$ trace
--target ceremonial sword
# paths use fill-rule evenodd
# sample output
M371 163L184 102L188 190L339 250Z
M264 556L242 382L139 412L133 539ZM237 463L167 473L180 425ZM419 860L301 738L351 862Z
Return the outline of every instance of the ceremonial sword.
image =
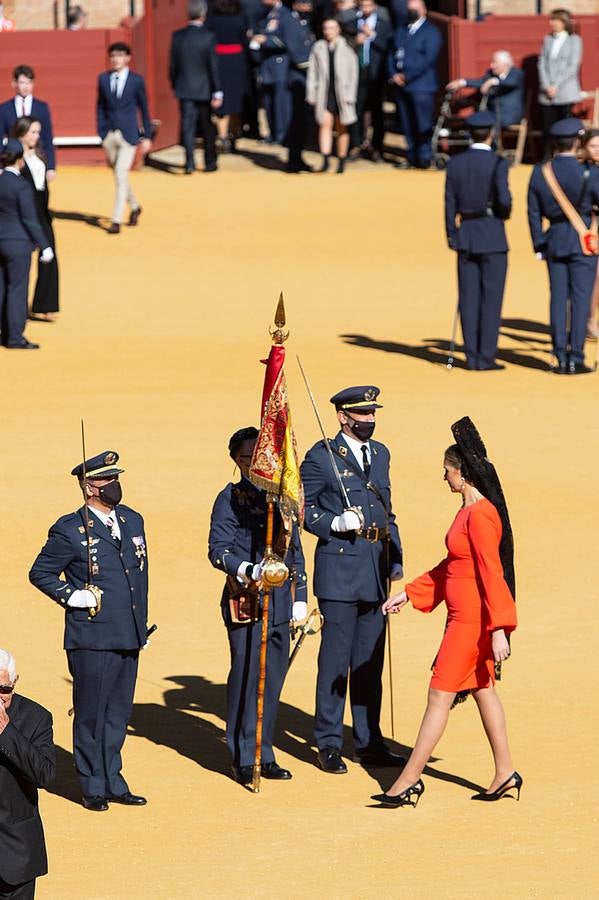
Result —
M82 465L83 475L83 484L84 504L85 520L84 524L87 548L87 563L88 577L85 589L90 591L94 596L96 600L96 606L88 608L88 619L92 619L100 612L102 604L102 590L92 582L93 568L91 553L90 535L89 526L89 512L87 491L86 452L84 422L83 417L81 420L81 432L83 461Z
M293 640L296 632L299 631L299 636L296 642L288 662L288 669L290 668L298 653L307 635L313 635L318 633L321 629L324 623L324 616L317 607L311 611L306 621L301 627L293 627L291 636Z

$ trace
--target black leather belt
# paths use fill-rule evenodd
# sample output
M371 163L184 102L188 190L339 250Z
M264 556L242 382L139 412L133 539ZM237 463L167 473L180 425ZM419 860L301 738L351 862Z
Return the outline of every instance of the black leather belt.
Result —
M462 221L474 220L489 217L493 217L493 211L487 208L487 209L468 212L460 212L459 214Z
M557 215L559 216L549 217L549 221L551 225L570 221L565 215ZM579 211L579 215L584 218L592 215L592 211Z
M361 537L371 543L375 543L380 540L384 540L388 538L390 534L390 531L388 527L380 528L376 526L369 526L356 532L359 537Z

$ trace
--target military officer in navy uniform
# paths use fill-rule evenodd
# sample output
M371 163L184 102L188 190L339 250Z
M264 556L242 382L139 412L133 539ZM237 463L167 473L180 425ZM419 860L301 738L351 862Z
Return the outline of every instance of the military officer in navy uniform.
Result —
M214 567L228 575L221 599L221 610L229 641L231 664L227 684L227 713L226 736L234 780L244 785L251 783L255 753L256 731L256 708L262 623L260 618L261 570L265 549L266 513L266 493L249 482L248 473L258 432L253 426L234 432L229 442L229 454L239 468L242 477L236 484L229 483L218 495L213 507L209 537L209 559ZM292 776L289 771L279 766L274 757L273 742L278 703L288 666L290 639L289 622L306 618L307 578L298 527L294 524L287 552L281 544L283 536L280 514L275 510L275 551L285 560L291 576L281 587L273 589L270 596L262 745L262 778L288 781Z
M311 114L311 109L306 101L306 85L308 64L311 48L315 40L310 19L313 8L312 0L294 0L291 16L285 19L283 37L288 50L290 62L288 83L291 107L290 121L287 141L289 152L287 167L288 173L312 172L311 168L302 157Z
M86 523L85 506L60 518L50 529L47 541L29 572L30 581L65 610L65 630L64 645L73 682L74 723L73 728L74 756L86 810L105 811L111 802L137 806L145 805L145 798L132 794L121 772L121 753L132 709L140 649L146 645L148 588L148 563L143 519L139 513L121 503L122 491L118 476L125 470L117 467L119 456L115 451L106 451L71 470L87 497L89 515Z
M597 256L583 253L578 233L568 220L547 184L541 164L535 166L530 180L528 192L528 217L533 246L538 257L547 260L551 295L550 304L550 320L553 352L557 362L553 370L556 374L585 374L592 370L584 364L584 344L587 322L597 269ZM578 212L587 227L591 221L593 208L599 204L599 172L594 165L580 165L576 155L580 136L583 132L583 123L574 117L555 122L550 131L554 146L554 154L551 164L554 175L562 190ZM543 230L543 218L548 219L549 227Z
M465 347L467 367L472 370L491 371L506 368L495 361L507 268L507 256L508 250L504 222L511 214L511 197L508 184L508 163L492 150L495 119L490 112L480 110L465 120L474 140L469 149L451 158L447 167L445 191L445 209L446 231L449 247L457 252L459 308Z
M270 141L282 145L285 141L289 125L291 109L288 79L290 62L288 50L284 38L284 32L291 15L290 10L282 4L281 0L263 0L263 5L267 13L250 42L250 50L255 51L259 64L259 73L258 78L264 108L270 131Z
M377 765L402 765L404 761L385 746L379 725L385 640L385 622L380 608L387 595L389 579L403 578L401 541L392 508L389 470L390 454L384 444L372 440L379 388L374 386L358 386L342 390L331 398L341 430L330 443L335 463L347 492L351 508L347 510L324 443L319 441L307 454L301 468L306 500L305 528L319 538L315 554L314 588L324 620L318 662L315 733L318 750L317 763L323 771L334 774L346 773L347 768L341 757L343 737L343 719L349 670L349 683L355 753L354 760Z

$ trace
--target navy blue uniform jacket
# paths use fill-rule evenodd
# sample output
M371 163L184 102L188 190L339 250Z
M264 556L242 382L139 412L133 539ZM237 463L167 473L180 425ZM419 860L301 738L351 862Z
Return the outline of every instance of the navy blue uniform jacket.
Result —
M110 72L101 73L98 78L97 105L97 128L99 136L103 141L109 131L120 130L126 143L134 145L140 141L140 125L142 126L144 138L152 139L152 125L149 112L144 79L138 74L130 71L126 81L120 98L111 92Z
M44 249L49 246L49 241L45 236L39 223L32 187L23 177L12 172L0 172L0 243L9 242L15 242L22 247L23 252L32 251L35 246Z
M306 502L305 528L319 538L315 555L314 592L318 598L343 601L377 601L386 598L386 582L388 574L385 541L371 543L352 532L331 533L331 522L345 510L340 488L333 472L324 442L320 441L311 448L301 466L301 475L304 486ZM371 469L369 479L377 488L384 502L373 491L367 488L365 476L340 432L330 443L336 464L345 485L351 505L362 509L366 526L390 527L389 565L403 564L401 541L392 508L389 470L390 456L388 449L381 443L371 440Z
M583 255L577 233L568 221L556 222L544 231L542 218L553 219L562 216L561 210L545 181L540 165L535 165L530 179L528 193L528 213L529 225L534 251L543 253L546 257L561 258L576 255ZM599 203L599 170L594 166L582 166L574 156L557 156L552 160L553 172L566 195L578 210L587 225L590 224L592 207ZM588 178L583 176L588 170Z
M92 555L99 567L99 573L91 579L103 592L101 610L96 617L90 619L88 610L66 607L69 596L76 590L84 588L88 578L87 547L84 525L84 507L60 518L50 529L47 542L34 562L29 574L30 582L66 609L64 649L117 650L137 650L146 643L148 593L148 569L144 525L141 514L120 503L115 509L121 533L121 542L114 541L107 527L89 510L92 526L89 530ZM66 580L59 577L62 572Z
M406 86L402 89L409 93L416 92L427 92L436 93L439 87L439 83L437 67L439 54L442 46L442 37L440 31L427 20L419 28L414 35L410 35L407 26L402 26L396 29L393 42L393 48L388 58L388 71L389 77L402 72L406 78Z
M217 496L212 512L209 539L209 559L214 567L236 578L240 564L244 562L255 564L264 558L266 521L266 494L254 486L246 478L235 484L229 483ZM280 625L292 618L292 604L294 600L306 601L307 583L304 558L298 528L294 523L290 543L285 558L291 577L279 588L274 589L271 594L269 619L273 625ZM226 584L220 601L226 623L230 624L228 605L229 594ZM281 524L279 515L275 509L275 540Z
M449 159L447 168L445 190L445 204L446 232L449 245L452 249L474 253L504 252L508 250L504 222L510 216L512 203L508 183L508 163L493 152L480 149L469 149ZM460 213L473 213L487 208L494 214L456 224L456 216Z
M49 106L46 102L39 100L34 97L32 101L31 117L39 121L41 126L40 142L46 161L48 169L55 170L56 166L53 130ZM8 137L17 119L14 98L10 100L0 104L0 143L4 137Z
M289 51L286 42L286 35L293 31L292 14L284 5L271 11L260 23L257 32L266 36L266 40L261 46L259 51L252 51L254 59L260 62L259 74L261 82L266 85L287 82L290 65ZM271 30L267 27L275 20L277 26Z
M525 78L524 73L521 69L513 67L499 84L493 87L488 95L487 109L498 118L501 127L506 127L513 124L519 123L524 115L525 97ZM482 77L475 79L466 79L466 86L479 88L488 79L496 77L490 69Z

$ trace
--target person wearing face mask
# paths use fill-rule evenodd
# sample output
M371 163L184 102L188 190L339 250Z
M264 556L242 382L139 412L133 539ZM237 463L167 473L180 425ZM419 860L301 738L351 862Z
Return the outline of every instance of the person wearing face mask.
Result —
M74 467L72 471L87 499L87 523L85 505L59 519L50 529L47 541L34 562L29 574L31 583L61 606L65 613L64 646L73 683L74 724L73 733L74 758L86 810L106 811L110 802L138 806L145 805L146 798L132 794L121 772L121 753L132 709L140 649L146 645L148 592L148 563L143 518L139 513L121 503L122 492L119 477L123 470L117 467L119 456L115 451L106 451ZM91 581L94 591L87 589Z
M329 442L335 465L345 487L351 506L347 508L325 444L322 440L309 450L300 469L305 492L305 528L318 537L314 569L314 591L324 618L318 662L315 725L318 767L330 774L346 774L347 768L341 756L343 740L343 721L348 679L353 723L354 761L374 765L402 765L403 761L385 745L379 724L381 707L385 630L381 607L387 596L389 581L403 578L403 556L400 536L392 508L389 470L390 455L386 445L373 440L379 388L371 385L346 388L331 397L340 427L339 434Z

